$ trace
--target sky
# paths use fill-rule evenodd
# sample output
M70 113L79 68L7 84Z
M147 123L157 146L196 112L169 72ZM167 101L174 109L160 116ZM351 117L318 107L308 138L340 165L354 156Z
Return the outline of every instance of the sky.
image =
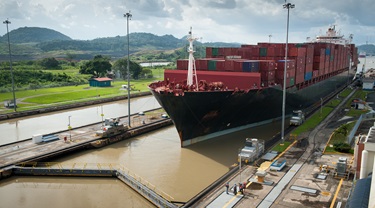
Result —
M201 42L233 42L245 44L255 44L259 42L286 42L288 10L283 8L284 0L89 0L0 0L0 16L4 22L7 18L12 23L8 25L10 31L22 27L39 27L52 29L78 40L90 40L103 37L125 36L127 32L127 19L123 15L129 11L133 15L129 21L129 33L138 32L144 32L159 35L172 35L177 38L181 38L188 34L191 26L194 34ZM288 42L305 42L308 37L312 39L319 35L323 35L329 26L334 25L339 32L346 37L353 33L353 43L359 45L375 43L375 23L374 19L375 3L371 0L296 0L288 1L296 6L289 10L289 25ZM0 35L6 34L6 28L5 24L0 29Z

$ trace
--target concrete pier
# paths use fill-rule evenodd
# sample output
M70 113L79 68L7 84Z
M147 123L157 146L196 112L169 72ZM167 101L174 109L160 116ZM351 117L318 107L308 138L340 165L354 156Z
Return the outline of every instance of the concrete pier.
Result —
M145 180L143 178L142 180L137 177L128 170L123 167L117 166L119 165L106 164L104 168L102 164L92 164L79 164L79 167L75 167L78 165L76 163L72 164L70 168L64 168L62 164L58 163L24 163L19 166L13 166L7 169L7 172L12 175L19 176L56 176L79 177L116 177L135 191L137 192L156 206L159 207L173 208L177 208L178 206L172 203L173 198L167 194L157 189Z

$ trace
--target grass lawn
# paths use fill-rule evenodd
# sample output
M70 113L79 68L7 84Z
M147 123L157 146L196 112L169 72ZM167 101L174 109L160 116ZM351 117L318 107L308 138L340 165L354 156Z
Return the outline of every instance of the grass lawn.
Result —
M290 146L291 142L287 141L284 141L284 143L280 143L276 145L272 148L272 151L276 151L280 153L284 151L284 150Z
M339 94L339 99L334 99L330 101L322 108L317 111L308 119L301 125L291 132L291 135L298 137L298 135L302 134L302 133L310 131L315 128L323 120L341 103L342 99L348 96L354 90L347 88ZM357 92L352 96L354 97L359 96L364 98L365 100L364 96L367 96L367 93L363 93L362 91ZM360 114L364 113L363 111L353 110L356 114ZM353 122L350 127L349 131L353 128L354 124ZM274 147L279 149L278 145ZM351 98L350 101L349 103L351 103ZM331 141L335 141L335 138L334 140ZM329 148L328 146L327 149Z
M45 88L34 90L15 91L16 99L24 99L18 105L18 111L28 110L44 107L40 105L49 105L65 103L69 103L99 98L99 94L101 98L106 97L111 97L123 95L127 95L127 91L120 86L127 84L127 80L116 80L112 82L112 87L91 87L87 84L83 85L71 86L58 87L52 88ZM144 92L149 91L148 84L152 82L157 80L153 77L152 79L132 80L130 82L132 89L131 93ZM13 96L11 92L6 93L0 93L0 102L3 102L7 100L12 100ZM3 109L0 113L5 113L12 112L12 109Z
M304 132L307 132L313 129L323 120L333 111L333 108L331 107L324 106L320 112L320 110L316 112L308 119L301 125L290 133L297 136Z

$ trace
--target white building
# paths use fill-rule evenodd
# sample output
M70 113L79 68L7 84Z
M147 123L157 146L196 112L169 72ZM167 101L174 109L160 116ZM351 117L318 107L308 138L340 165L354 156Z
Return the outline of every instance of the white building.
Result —
M366 207L375 208L375 183L373 179L372 181L372 176L375 171L375 125L369 129L369 133L365 136L360 136L357 142L355 149L355 161L357 168L357 175L359 172L359 181L358 179L351 198L349 201L349 207Z

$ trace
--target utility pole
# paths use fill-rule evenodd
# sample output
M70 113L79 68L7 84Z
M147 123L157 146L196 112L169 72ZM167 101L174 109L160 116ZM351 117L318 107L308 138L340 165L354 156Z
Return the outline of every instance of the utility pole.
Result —
M130 83L130 71L129 67L130 63L129 44L129 20L131 19L132 15L129 10L129 12L125 14L124 13L124 17L128 18L127 19L127 57L128 55L127 62L127 74L128 92L128 124L129 128L131 126L130 113L130 88L131 90Z
M283 88L283 92L282 111L282 122L281 135L281 139L283 143L284 141L284 137L285 119L285 111L286 93L286 75L288 56L288 41L289 23L289 10L295 7L295 5L290 3L286 3L286 0L285 0L285 4L282 7L287 9L287 28L286 39L285 54L284 73Z
M15 93L14 81L14 77L12 65L12 58L10 44L10 39L8 25L12 23L7 19L2 23L6 24L7 32L8 43L9 55L10 68L11 74L12 85L13 101L14 109L15 113L17 111L17 107Z

